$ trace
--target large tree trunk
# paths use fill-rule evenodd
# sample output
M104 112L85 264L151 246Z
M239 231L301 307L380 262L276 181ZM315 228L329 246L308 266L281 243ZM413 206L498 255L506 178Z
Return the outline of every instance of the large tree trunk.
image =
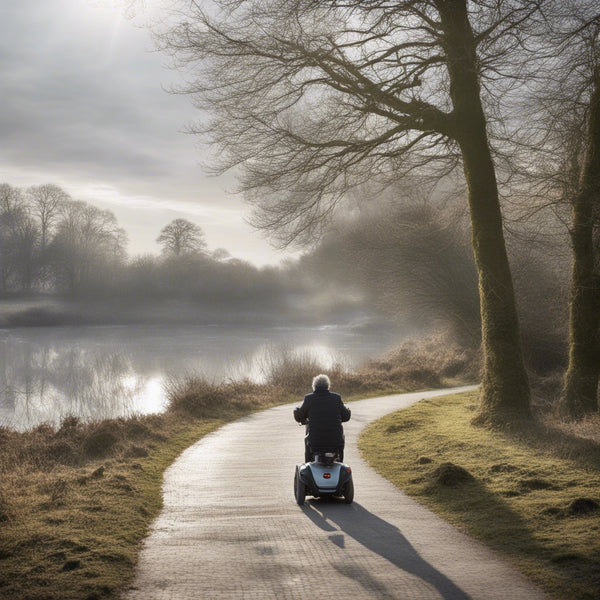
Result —
M511 424L531 417L529 384L523 361L513 284L505 244L495 171L486 130L486 122L481 101L474 36L468 19L466 0L437 0L444 31L455 129L454 133L462 151L464 171L467 183L471 218L473 251L478 271L484 364L480 410L474 422L494 426Z
M572 223L571 236L573 252L570 311L569 363L565 378L563 394L558 404L559 412L572 418L598 411L598 386L600 374L600 287L595 263L594 234L595 211L600 203L600 71L596 71L590 109L587 133L587 147L578 190L572 204Z

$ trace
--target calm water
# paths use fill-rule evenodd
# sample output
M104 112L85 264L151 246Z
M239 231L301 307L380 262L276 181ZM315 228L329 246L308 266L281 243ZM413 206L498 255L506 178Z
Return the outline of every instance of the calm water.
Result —
M266 357L285 351L307 353L318 357L326 367L336 361L351 366L385 351L398 341L397 331L379 329L360 332L349 327L244 329L223 327L170 325L169 326L67 327L31 328L0 330L0 424L17 429L26 429L44 422L59 423L66 415L76 415L85 419L96 419L141 413L161 412L166 406L165 383L169 377L201 374L217 381L227 378L249 377L259 382L263 374Z

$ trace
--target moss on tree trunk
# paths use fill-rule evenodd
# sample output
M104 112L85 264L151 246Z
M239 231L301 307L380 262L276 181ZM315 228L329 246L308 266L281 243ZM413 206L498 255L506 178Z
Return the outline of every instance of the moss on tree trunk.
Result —
M594 248L595 213L600 205L600 71L595 71L594 88L591 98L587 132L587 146L578 189L572 204L572 224L571 235L573 254L571 286L569 348L569 363L565 378L563 393L558 405L559 412L570 417L578 417L598 411L598 386L600 374L600 286L596 263L598 249Z

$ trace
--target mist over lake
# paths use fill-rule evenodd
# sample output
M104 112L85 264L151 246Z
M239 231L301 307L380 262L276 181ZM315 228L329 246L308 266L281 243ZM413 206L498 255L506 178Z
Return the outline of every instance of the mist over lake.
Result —
M248 378L259 382L263 376L263 369L270 356L284 351L309 354L316 357L326 366L338 362L351 367L368 358L382 353L398 342L398 332L393 328L379 326L333 325L302 327L263 327L174 324L158 325L35 327L0 330L0 425L22 430L47 422L55 425L70 414L86 420L160 412L166 408L165 384L170 377L180 377L191 374L203 375L212 380Z

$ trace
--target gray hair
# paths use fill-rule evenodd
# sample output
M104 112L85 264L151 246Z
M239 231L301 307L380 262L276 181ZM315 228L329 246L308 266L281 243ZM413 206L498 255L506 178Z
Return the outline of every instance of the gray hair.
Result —
M319 374L313 378L312 387L314 391L319 390L330 390L330 380L328 376L324 374Z

